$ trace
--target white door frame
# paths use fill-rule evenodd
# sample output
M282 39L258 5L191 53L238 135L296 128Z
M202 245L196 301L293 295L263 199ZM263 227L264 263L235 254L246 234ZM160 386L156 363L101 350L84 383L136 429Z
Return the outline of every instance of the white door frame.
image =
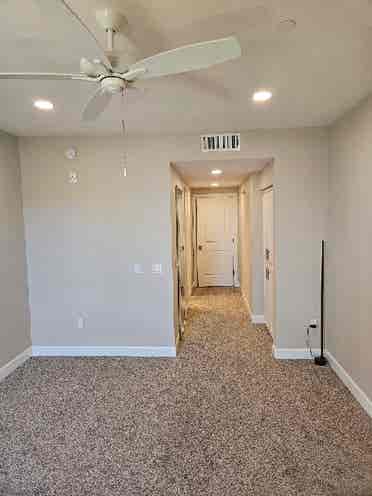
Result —
M198 224L197 201L198 198L219 198L223 196L231 195L234 199L233 205L234 213L233 211L234 225L234 246L233 255L234 259L233 264L233 287L240 287L239 276L238 253L239 242L238 221L238 192L232 191L234 192L198 193L192 194L192 201L195 206L194 214L193 235L193 251L195 255L194 260L195 266L194 268L196 276L196 286L200 285L199 284L198 267L198 263L197 259L198 255L198 241L197 236Z
M262 191L262 230L263 242L262 246L263 252L264 294L264 310L265 322L273 338L274 338L275 306L275 272L274 227L274 187L270 187ZM265 225L265 218L264 199L267 194L272 194L272 210L269 215L272 218L268 220L270 224L267 228ZM266 236L267 230L265 229L270 229L271 233L268 235L271 239L270 248L267 248Z
M177 294L177 298L176 302L177 308L177 332L179 339L183 338L186 309L185 286L186 271L185 256L185 216L186 212L185 205L185 190L176 185L174 189L175 205L175 218L176 240L176 272Z
M192 290L198 285L197 262L197 212L196 199L196 195L192 195L191 200L191 228L192 230L191 235L192 255L191 268L192 274L191 278Z

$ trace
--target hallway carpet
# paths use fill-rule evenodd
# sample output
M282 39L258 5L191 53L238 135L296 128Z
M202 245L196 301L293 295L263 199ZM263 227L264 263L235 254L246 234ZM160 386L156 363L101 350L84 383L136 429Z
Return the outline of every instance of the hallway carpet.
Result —
M230 289L200 290L192 299L186 334L177 359L84 358L33 358L0 384L0 494L8 496L112 496L162 495L217 496L372 496L372 421L354 400L330 369L318 369L306 361L275 361L271 355L271 338L264 329L249 324L240 294Z

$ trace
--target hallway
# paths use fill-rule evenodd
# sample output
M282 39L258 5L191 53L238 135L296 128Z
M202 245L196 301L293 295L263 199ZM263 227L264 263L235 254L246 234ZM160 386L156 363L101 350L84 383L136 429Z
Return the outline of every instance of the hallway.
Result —
M278 362L271 357L271 338L263 328L250 325L238 289L199 289L192 298L185 337L177 359L99 358L32 358L0 384L0 494L23 496L103 496L165 496L169 495L206 496L331 496L369 496L372 492L372 422L330 369L315 369L308 361Z

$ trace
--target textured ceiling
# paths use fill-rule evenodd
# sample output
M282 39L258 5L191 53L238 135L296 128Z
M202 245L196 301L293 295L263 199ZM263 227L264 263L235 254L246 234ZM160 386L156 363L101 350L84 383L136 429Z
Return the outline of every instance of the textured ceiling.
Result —
M69 4L76 10L104 44L104 35L95 22L95 7L116 6L125 14L128 20L124 35L119 35L117 41L122 64L180 45L235 34L241 42L243 55L240 59L192 74L167 77L142 83L143 91L134 92L129 98L124 110L129 132L143 134L170 134L235 131L252 129L327 125L371 92L372 85L372 3L367 0L228 0L151 0L121 0L104 2L97 0L70 0ZM56 0L51 0L48 12L41 11L36 0L1 0L0 5L2 28L0 34L0 66L2 71L78 71L80 56L93 57L97 55L94 46L77 24L62 11ZM119 134L122 111L119 96L95 124L81 124L80 115L85 103L94 89L90 84L67 81L54 82L0 81L0 128L21 135ZM274 94L272 102L264 106L251 103L251 92L260 87L270 88ZM43 114L32 107L32 101L38 97L49 98L55 103L55 111ZM281 18L295 18L298 27L292 32L283 32L277 27Z
M247 178L250 173L260 170L272 161L270 158L262 159L241 159L219 160L205 160L178 162L173 165L187 185L192 188L201 188L210 187L212 183L217 183L221 187L234 187L240 185ZM223 174L216 176L212 175L211 170L216 169L222 170Z

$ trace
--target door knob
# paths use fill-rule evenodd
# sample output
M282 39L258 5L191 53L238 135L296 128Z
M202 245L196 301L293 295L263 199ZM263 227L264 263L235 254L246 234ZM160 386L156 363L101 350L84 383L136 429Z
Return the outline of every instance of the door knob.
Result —
M199 252L200 251L202 251L202 245L198 245Z

